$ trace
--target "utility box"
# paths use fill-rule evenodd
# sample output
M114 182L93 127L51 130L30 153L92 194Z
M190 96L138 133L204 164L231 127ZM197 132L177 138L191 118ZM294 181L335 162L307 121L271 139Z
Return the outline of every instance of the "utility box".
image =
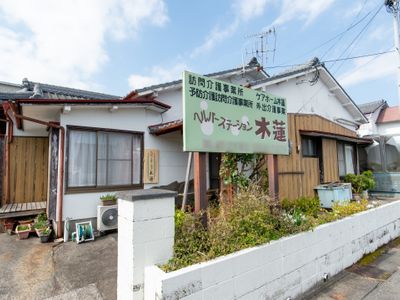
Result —
M319 185L314 188L317 192L320 200L321 206L325 208L331 208L335 202L339 202L351 201L352 197L351 183L331 183L329 184L323 184Z

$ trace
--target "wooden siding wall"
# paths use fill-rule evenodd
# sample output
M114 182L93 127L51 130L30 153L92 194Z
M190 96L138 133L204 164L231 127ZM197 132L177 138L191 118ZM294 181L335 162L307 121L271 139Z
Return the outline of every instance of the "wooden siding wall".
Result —
M324 181L325 182L330 182L339 181L338 161L337 154L337 147L336 140L330 139L322 139L323 159Z
M10 199L8 199L7 203L41 202L47 200L48 178L48 137L14 137L13 141L10 145Z
M295 199L304 196L313 196L314 192L313 188L320 183L320 174L319 159L312 157L303 157L301 151L298 151L301 145L301 140L300 131L302 130L356 137L356 133L346 128L317 115L301 114L288 114L288 134L291 145L291 154L287 156L282 155L278 156L278 171L279 195L280 199L288 198L289 199ZM330 139L323 139L322 145L323 147L324 181L337 181L338 179L336 140Z

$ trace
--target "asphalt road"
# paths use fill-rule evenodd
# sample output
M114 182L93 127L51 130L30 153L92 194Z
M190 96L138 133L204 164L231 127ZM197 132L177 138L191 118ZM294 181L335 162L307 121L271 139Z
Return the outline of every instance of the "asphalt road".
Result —
M38 238L33 236L26 240L17 240L15 235L0 234L0 299L60 299L116 299L117 259L117 237L115 233L96 239L95 241L77 245L76 243L70 242L57 245L53 243L41 244Z

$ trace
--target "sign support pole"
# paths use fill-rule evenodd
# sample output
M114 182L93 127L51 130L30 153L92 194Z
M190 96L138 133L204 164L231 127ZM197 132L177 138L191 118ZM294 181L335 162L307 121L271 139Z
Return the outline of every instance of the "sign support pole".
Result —
M193 152L189 152L188 157L188 158L185 181L183 198L182 203L181 209L184 213L185 210L187 199L188 190L190 178L190 173L191 169Z
M193 159L194 157L194 185L195 207L195 212L198 213L202 212L202 222L204 226L207 226L207 218L206 211L208 204L206 192L207 190L206 183L207 185L206 176L206 152L194 152Z
M277 155L267 155L268 171L268 176L269 192L270 196L273 200L274 201L278 201L279 197L278 198L279 193L278 174L278 159Z

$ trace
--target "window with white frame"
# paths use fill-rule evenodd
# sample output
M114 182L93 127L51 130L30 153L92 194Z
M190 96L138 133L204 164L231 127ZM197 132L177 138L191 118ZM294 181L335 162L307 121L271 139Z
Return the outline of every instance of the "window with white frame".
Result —
M141 187L142 183L143 136L143 133L137 132L124 131L68 126L67 173L67 190L96 189L115 189Z

